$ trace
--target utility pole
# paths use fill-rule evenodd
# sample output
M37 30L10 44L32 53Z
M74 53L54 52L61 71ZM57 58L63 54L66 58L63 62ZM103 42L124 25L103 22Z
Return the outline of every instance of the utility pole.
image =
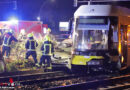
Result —
M17 10L17 1L13 1L14 5L14 10Z

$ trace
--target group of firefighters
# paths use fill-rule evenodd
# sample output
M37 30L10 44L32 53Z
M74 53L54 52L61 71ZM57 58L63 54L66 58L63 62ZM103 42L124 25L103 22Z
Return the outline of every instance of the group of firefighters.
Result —
M54 55L54 46L51 39L51 34L50 36L51 29L49 28L48 27L46 35L44 37L43 42L41 47L42 55L40 59L40 61L38 64L37 55L36 48L38 45L37 41L34 39L34 37L33 33L29 33L27 36L28 39L27 40L25 44L26 51L25 62L29 62L27 61L29 56L32 56L34 60L35 64L35 66L40 67L42 66L47 68L44 68L49 71L50 70L52 69L51 62L51 56ZM19 40L16 39L13 34L11 30L9 30L5 33L4 34L2 38L2 51L1 51L3 56L7 58L9 58L10 53L11 49L11 45L12 41L18 42ZM6 52L6 57L5 55Z

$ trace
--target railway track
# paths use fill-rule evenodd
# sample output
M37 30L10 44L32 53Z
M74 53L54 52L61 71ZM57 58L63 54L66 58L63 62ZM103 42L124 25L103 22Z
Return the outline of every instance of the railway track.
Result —
M130 88L130 76L129 74L125 75L119 75L119 73L116 77L112 75L96 75L98 74L90 75L85 75L69 74L62 71L56 71L54 72L44 72L31 73L33 72L28 73L27 72L9 76L10 75L1 76L0 78L0 82L9 82L9 78L13 78L13 81L16 82L20 83L20 87L14 87L17 89L22 90L26 89L33 90L41 89L54 90L59 90L66 89L73 90L71 89L77 90L96 89L100 90L109 89L107 90L118 89L116 90ZM36 71L32 71L34 72ZM95 75L97 76L94 76Z
M33 80L31 81L44 78L44 79L47 78L52 78L53 77L66 75L68 74L62 71L56 71L54 72L44 72L30 73L26 73L20 74L22 73L18 74L18 72L16 75L12 75L8 76L9 75L1 76L0 77L0 83L4 81L5 82L9 82L9 79L12 78L13 80L14 81L19 82Z
M30 89L35 90L39 88L39 89L56 90L62 90L64 89L67 90L65 89L74 90L72 89L77 90L83 90L90 89L94 90L93 89L103 90L107 89L106 90L118 89L116 90L130 88L130 75L115 76L107 75L92 76L90 75L87 76L83 75L66 74L66 75L53 76L53 75L46 77L38 78L27 80L20 81L21 86L21 90L26 89Z
M76 84L69 85L57 87L55 88L50 88L46 90L61 90L65 89L66 90L80 90L78 89L83 90L89 90L87 89L94 90L125 90L123 89L129 90L130 88L130 75L124 75L122 76L121 76L109 78L104 79L100 80L96 79L97 80L88 81Z
M96 79L91 77L94 77L90 75L89 76L83 75L67 74L65 75L59 76L55 76L51 75L54 77L46 77L35 79L28 80L20 81L21 86L22 84L22 89L29 89L33 88L35 90L39 88L42 89L46 89L50 88L51 89L55 89L51 87L66 86L68 84L69 85L70 84L71 85L75 83L80 83L84 81L85 80L89 80L90 81ZM107 78L108 76L109 75L104 76L106 75L102 75L96 78L99 78L97 79ZM74 82L71 82L72 81Z

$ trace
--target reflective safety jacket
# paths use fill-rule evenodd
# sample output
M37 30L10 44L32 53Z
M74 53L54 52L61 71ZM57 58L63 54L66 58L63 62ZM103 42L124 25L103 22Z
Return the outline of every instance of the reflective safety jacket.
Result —
M28 39L25 45L25 49L26 47L27 51L35 51L35 50L38 45L38 43L32 38L34 37L30 37L29 40Z
M42 45L41 50L43 55L46 55L51 56L54 52L54 48L53 43L49 41L45 41Z
M3 38L3 46L7 46L10 47L12 41L13 41L17 42L18 40L10 33L6 33Z

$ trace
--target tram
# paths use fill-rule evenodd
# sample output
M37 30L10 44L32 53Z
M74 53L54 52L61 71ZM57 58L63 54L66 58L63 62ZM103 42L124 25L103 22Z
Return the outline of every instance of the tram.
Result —
M125 67L129 67L130 65L130 9L124 7L109 5L81 5L76 11L74 14L74 19L73 23L74 23L73 27L72 36L72 50L71 67L72 71L77 71L77 70L81 71L86 70L89 72L90 70L94 71L98 71L111 70L109 71L115 70L119 70Z

